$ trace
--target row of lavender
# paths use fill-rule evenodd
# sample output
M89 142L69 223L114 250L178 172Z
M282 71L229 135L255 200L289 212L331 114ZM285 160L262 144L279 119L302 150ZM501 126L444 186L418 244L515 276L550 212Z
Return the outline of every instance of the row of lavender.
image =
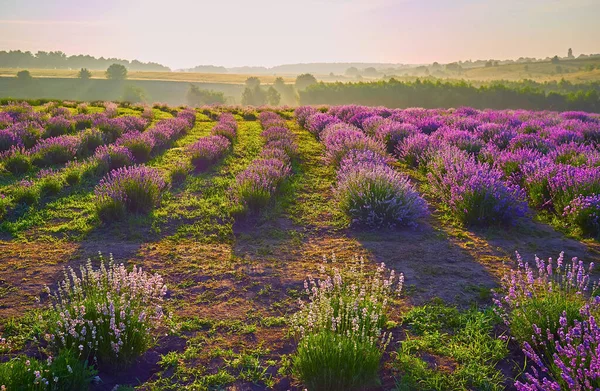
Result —
M597 144L600 140L600 115L569 111L564 113L521 111L480 111L468 108L441 110L412 109L400 110L354 106L340 106L320 111L310 107L300 108L296 111L299 122L314 133L321 133L342 123L371 138L371 144L357 147L376 151L382 147L395 154L401 162L427 173L432 192L443 200L454 216L466 223L480 223L509 222L525 213L527 200L532 207L551 211L585 233L598 234L600 228L597 215L600 204L600 162Z
M44 169L38 172L39 180L25 179L5 190L8 194L3 194L0 216L7 212L12 206L35 203L42 195L59 193L65 182L70 185L76 184L84 174L95 176L109 172L109 176L117 175L117 170L126 171L125 167L144 162L153 154L165 149L176 139L193 127L196 117L195 112L191 110L181 110L175 118L163 120L146 130L149 121L135 116L127 116L111 118L101 114L95 116L94 124L99 127L84 131L79 135L64 135L40 140L32 149L9 150L3 162L4 166L20 159L27 164L32 156L39 156L40 150L44 150L44 156L48 157L51 164L68 163L63 169ZM86 146L85 150L94 153L81 155L82 145ZM111 114L113 107L107 104L107 111ZM33 111L27 110L28 115L35 115ZM85 158L78 161L77 157Z
M383 226L414 225L416 220L427 213L426 204L410 183L408 177L399 173L390 166L392 160L386 150L384 143L359 128L341 121L333 114L317 113L315 109L308 107L296 109L296 117L300 125L306 127L326 146L326 161L337 169L337 178L336 193L341 208L350 218L353 225Z
M221 159L230 150L237 135L237 122L232 114L225 112L220 115L218 123L213 127L209 136L202 138L188 148L191 158L191 162L196 170L205 170Z
M258 116L263 129L261 135L265 142L264 146L258 158L253 161L244 171L237 175L232 191L237 202L247 211L256 211L266 206L272 196L286 178L292 174L291 160L297 156L298 148L295 136L287 127L284 119L274 112L264 111Z
M169 187L162 174L157 170L141 165L115 169L103 179L96 188L96 203L99 216L106 221L117 220L128 213L146 213L160 204L163 192ZM222 158L230 149L237 136L237 123L231 113L222 113L217 124L211 129L211 135L202 138L188 147L187 151L190 161L196 170L205 170ZM184 180L188 173L188 164L185 163L171 173L172 182ZM195 115L193 111L184 110L178 114L188 117L190 127L194 125Z
M53 104L46 105L41 111L36 111L26 103L12 104L5 107L0 112L0 159L7 170L15 174L21 174L30 170L32 164L39 167L45 167L53 165L62 164L77 158L84 158L90 156L98 146L113 143L123 134L129 132L142 131L148 127L152 118L152 110L145 110L142 117L134 116L123 116L116 119L117 109L115 104L108 102L104 112L91 114L81 113L73 116L67 107L59 107ZM88 108L84 105L80 105L78 110L87 112Z

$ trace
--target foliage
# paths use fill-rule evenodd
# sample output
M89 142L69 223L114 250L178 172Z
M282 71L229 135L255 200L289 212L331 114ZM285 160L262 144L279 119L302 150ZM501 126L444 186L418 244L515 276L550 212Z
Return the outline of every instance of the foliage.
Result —
M19 82L24 83L32 82L33 78L28 70L22 70L18 72L17 71L16 77Z
M309 390L346 390L361 389L379 383L378 371L382 355L392 336L382 331L390 301L402 290L403 276L396 277L393 269L389 274L382 263L372 275L366 272L361 260L360 267L343 271L334 266L331 271L321 268L321 275L327 273L327 277L318 281L310 277L305 283L305 293L308 297L308 301L302 301L300 311L293 316L292 327L298 341L298 348L293 360L294 372Z
M311 74L305 73L307 74L302 74L297 76L295 82L295 86L298 91L302 91L312 85L317 84L317 79Z
M160 173L154 169L141 165L135 166L123 167L112 171L104 177L96 187L95 191L96 199L96 205L99 216L105 221L116 220L122 217L126 213L144 213L148 212L160 203L162 193L166 188L166 184Z
M107 79L112 80L118 81L119 80L123 80L127 78L127 69L124 65L115 63L110 65L107 69L105 73Z
M400 345L396 366L401 375L397 387L398 391L411 390L462 391L467 389L500 391L505 389L505 377L496 365L508 355L507 342L500 336L493 335L497 320L490 311L480 311L473 309L463 312L440 303L436 302L411 309L403 318L403 323L409 330L407 337Z
M557 348L553 342L559 335L559 329L568 325L562 324L561 317L567 318L569 326L573 326L575 321L582 321L583 317L579 311L588 303L594 305L598 300L595 296L595 284L590 298L589 286L592 263L587 270L581 260L573 258L571 264L565 263L563 252L558 258L555 264L551 257L547 262L537 257L535 259L535 266L531 266L522 260L521 256L517 253L517 269L509 272L502 279L502 291L497 293L494 300L499 314L510 329L512 337L528 351L530 346L540 355L546 366L550 367L552 358Z
M338 177L336 192L340 202L340 208L350 216L353 224L375 226L415 225L418 218L426 214L426 203L417 193L407 178L390 167L381 156L371 151L352 151L341 161Z
M23 356L16 357L9 361L0 364L0 387L4 390L41 391L82 390L89 388L88 387L97 371L88 366L86 362L80 360L77 354L73 353L77 350L63 350L55 357L49 357L46 361L41 361L36 359Z
M151 346L153 339L151 332L162 324L163 314L162 305L167 288L159 274L152 275L135 266L132 271L128 271L123 264L115 265L111 255L107 266L100 255L100 269L94 269L90 260L80 267L79 274L70 268L64 271L64 280L60 283L57 291L51 294L52 307L55 312L56 322L50 334L46 337L53 347L60 351L67 349L78 351L92 362L104 364L130 363Z
M204 105L223 104L225 103L225 96L223 92L219 92L211 90L201 89L197 85L191 84L186 96L186 100L189 105L195 107Z
M79 72L78 73L78 78L82 80L87 80L91 79L92 75L92 73L86 68L81 68Z

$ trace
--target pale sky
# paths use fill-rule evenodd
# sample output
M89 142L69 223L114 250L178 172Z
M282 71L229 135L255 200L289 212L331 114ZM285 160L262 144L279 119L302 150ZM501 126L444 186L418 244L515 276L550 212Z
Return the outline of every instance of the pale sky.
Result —
M68 54L83 54L158 62L176 69L203 64L230 66L255 65L270 66L288 63L331 62L446 63L452 61L473 59L564 56L570 46L576 55L583 53L600 53L600 0L259 0L87 0L0 0L0 50L60 50Z

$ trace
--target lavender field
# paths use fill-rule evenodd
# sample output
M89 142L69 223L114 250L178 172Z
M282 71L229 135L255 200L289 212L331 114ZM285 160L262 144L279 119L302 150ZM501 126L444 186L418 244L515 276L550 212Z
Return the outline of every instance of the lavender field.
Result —
M600 260L600 114L575 111L479 110L467 107L438 109L343 106L204 106L195 108L106 102L14 102L0 105L0 386L5 390L594 390L600 387L597 273L593 265Z

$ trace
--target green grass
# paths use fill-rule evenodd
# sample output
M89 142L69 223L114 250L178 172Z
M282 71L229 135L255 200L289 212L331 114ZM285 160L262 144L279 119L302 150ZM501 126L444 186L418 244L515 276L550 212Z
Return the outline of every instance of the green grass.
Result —
M463 312L439 303L412 308L404 317L404 325L408 327L407 337L401 344L395 366L400 374L397 385L397 391L420 390L458 391L467 390L504 390L506 380L496 365L508 355L507 343L493 334L497 320L490 309L481 312L474 309Z

